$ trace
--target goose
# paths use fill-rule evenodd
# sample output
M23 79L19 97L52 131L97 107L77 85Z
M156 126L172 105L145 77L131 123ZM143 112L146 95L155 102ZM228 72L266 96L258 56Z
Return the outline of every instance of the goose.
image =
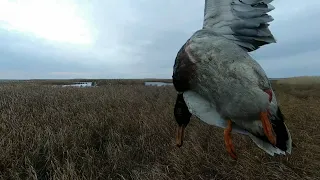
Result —
M273 0L205 0L203 28L195 32L183 45L176 55L172 78L177 95L174 107L174 116L178 126L176 134L176 146L181 147L183 143L184 130L190 121L192 114L204 122L224 129L224 141L227 152L234 160L238 159L232 141L231 132L249 136L256 145L271 156L291 154L292 142L290 133L284 121L284 116L281 111L270 82L263 68L248 53L268 44L277 43L268 26L273 19L268 13L275 8L270 4Z

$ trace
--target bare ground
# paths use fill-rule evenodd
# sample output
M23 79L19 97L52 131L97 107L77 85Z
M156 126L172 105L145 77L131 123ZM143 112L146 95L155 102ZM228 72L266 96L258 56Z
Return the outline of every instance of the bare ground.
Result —
M46 86L43 81L41 86L34 82L30 83L7 83L0 86L0 179L158 179L291 179L320 179L320 118L320 85L292 85L274 83L274 87L288 126L297 147L293 149L292 155L284 157L280 156L272 157L261 150L246 136L234 134L233 138L239 161L233 161L228 155L224 147L223 138L223 130L212 126L208 126L194 117L186 130L184 146L180 149L174 146L174 138L176 125L173 115L173 108L176 94L173 87L145 87L140 83L116 83L112 82L105 82L105 86L94 88L62 88Z

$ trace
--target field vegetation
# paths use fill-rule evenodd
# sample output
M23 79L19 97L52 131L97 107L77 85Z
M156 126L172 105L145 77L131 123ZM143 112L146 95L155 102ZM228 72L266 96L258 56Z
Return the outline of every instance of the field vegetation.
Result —
M239 161L232 160L226 152L223 141L223 129L207 125L194 117L187 128L184 146L180 148L175 147L174 137L176 124L173 115L173 110L176 94L173 86L161 87L147 87L143 85L144 80L95 80L99 87L92 88L52 87L56 85L74 82L80 80L33 80L26 82L13 82L0 84L0 179L7 179L154 179L158 180L167 179L288 179L292 180L309 179L320 179L320 84L312 83L288 83L279 80L273 82L274 89L296 146L290 156L278 156L272 157L261 150L246 136L234 134L233 139Z

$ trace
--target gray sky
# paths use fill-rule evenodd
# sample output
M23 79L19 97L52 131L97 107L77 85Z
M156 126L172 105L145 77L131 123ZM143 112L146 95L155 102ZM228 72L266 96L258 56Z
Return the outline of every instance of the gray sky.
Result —
M161 0L157 1L143 0L110 0L106 1L98 0L59 0L60 4L54 4L52 0L25 0L20 2L0 0L0 79L58 78L171 78L174 60L178 51L185 42L194 32L202 27L204 0ZM320 15L320 0L312 0L304 1L298 0L275 0L272 4L276 9L270 13L275 19L271 24L270 28L277 40L276 44L267 45L251 54L262 66L270 77L282 77L308 75L320 75L320 24L318 19Z

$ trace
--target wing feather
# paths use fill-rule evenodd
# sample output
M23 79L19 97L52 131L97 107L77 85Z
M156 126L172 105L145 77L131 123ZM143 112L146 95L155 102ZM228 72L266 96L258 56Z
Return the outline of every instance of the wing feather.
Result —
M275 8L270 4L273 0L206 0L205 7L203 29L209 29L222 36L232 41L238 45L244 48L248 51L253 51L264 45L277 42L269 29L269 25L268 23L274 20L271 15L266 14L271 11Z

